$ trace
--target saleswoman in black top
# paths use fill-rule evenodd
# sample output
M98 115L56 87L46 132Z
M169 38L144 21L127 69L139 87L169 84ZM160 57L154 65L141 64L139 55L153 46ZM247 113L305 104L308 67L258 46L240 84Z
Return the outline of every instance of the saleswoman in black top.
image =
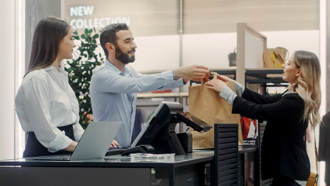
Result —
M250 90L235 82L237 94L229 89L224 82L232 80L225 76L218 76L221 80L215 79L206 83L207 87L215 91L219 92L221 97L227 100L233 107L232 113L238 113L249 118L268 121L264 134L261 151L262 179L273 178L273 186L282 185L305 185L310 175L310 164L306 149L306 144L305 139L306 131L309 121L314 128L321 119L318 112L321 102L320 79L320 64L317 56L313 53L305 51L296 51L283 66L284 70L283 79L290 84L287 90L282 94L271 96L264 96Z

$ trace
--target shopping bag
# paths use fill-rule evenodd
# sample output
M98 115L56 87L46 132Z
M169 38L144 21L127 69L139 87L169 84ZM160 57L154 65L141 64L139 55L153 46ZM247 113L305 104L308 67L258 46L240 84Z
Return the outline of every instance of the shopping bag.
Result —
M306 186L317 186L318 180L318 174L314 173L311 173L308 180L306 184Z
M236 66L236 48L235 48L233 53L228 54L229 64L229 66Z
M273 48L265 49L263 54L263 58L264 68L283 68L282 66L285 62L288 52L288 50L282 47L276 47L275 49Z
M208 132L202 133L195 131L191 128L190 129L193 139L193 149L203 149L214 148L214 123L223 123L228 124L232 123L239 124L239 145L243 145L242 132L240 126L240 114L232 114L232 106L224 99L220 97L219 93L207 88L204 82L202 80L202 84L197 86L189 86L189 112L213 127ZM235 93L235 86L234 82L226 82L229 88L231 88Z

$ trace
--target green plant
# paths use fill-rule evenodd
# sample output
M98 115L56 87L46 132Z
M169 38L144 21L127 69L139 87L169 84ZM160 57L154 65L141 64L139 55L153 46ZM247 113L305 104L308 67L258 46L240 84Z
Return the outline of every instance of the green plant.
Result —
M95 54L95 50L98 46L96 39L99 38L99 34L97 34L95 28L91 29L85 29L83 34L79 38L78 32L74 30L74 36L75 40L80 40L80 45L77 50L78 58L67 61L67 65L65 69L68 73L69 79L69 83L74 91L79 103L80 111L79 110L80 119L79 123L81 124L83 128L86 128L89 122L86 118L88 115L92 113L91 101L89 91L91 78L92 76L92 71L95 67L100 65L103 60L100 53Z

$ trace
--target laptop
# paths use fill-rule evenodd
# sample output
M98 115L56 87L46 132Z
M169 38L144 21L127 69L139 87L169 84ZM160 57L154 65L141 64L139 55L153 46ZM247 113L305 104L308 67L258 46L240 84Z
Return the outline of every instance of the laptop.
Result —
M72 155L60 155L46 156L34 157L30 159L37 160L48 160L71 161L83 160L94 159L103 159L107 152L119 129L122 123L123 122L107 122L101 121L103 122L90 122L87 128L83 134L79 142Z

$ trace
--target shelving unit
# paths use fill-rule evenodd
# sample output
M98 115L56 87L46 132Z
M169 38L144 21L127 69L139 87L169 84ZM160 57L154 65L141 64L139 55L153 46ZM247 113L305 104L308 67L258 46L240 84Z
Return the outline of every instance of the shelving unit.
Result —
M245 85L246 83L255 84L259 84L272 83L276 84L283 83L287 83L282 79L283 69L277 68L264 68L262 69L246 69L245 78Z
M176 102L178 101L177 99L179 99L179 103L180 102L182 105L182 99L184 98L188 98L189 94L188 92L183 92L179 93L142 93L137 95L137 99L143 99L160 98L174 98L175 103Z

